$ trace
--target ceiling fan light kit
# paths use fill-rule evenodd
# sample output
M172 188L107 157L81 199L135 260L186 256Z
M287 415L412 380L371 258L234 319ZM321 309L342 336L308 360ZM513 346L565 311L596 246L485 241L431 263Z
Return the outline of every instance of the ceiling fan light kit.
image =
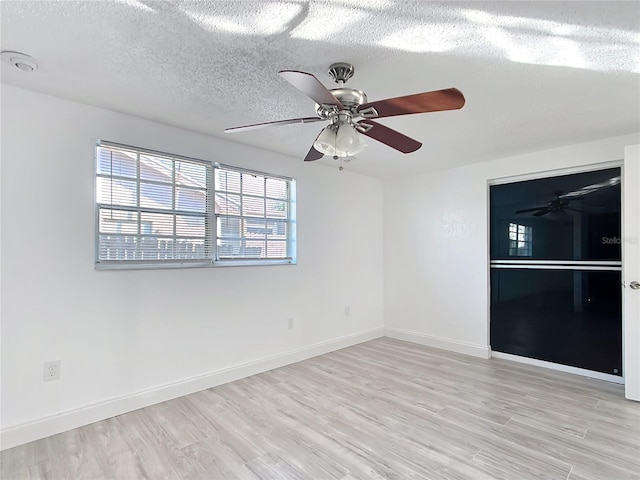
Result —
M353 123L350 115L344 113L340 113L335 116L331 124L323 129L313 145L313 148L324 155L327 155L337 159L341 157L351 157L363 151L367 145L358 133Z
M352 156L362 152L367 145L362 139L355 128L352 123L347 123L339 125L336 135L335 154L339 156Z
M341 162L351 160L368 146L362 139L363 135L385 144L405 154L416 151L421 147L421 143L394 130L371 120L375 118L460 109L465 104L465 98L459 90L452 88L377 101L369 102L365 93L360 90L344 87L345 82L354 75L354 66L348 63L340 62L331 65L328 71L330 77L338 84L338 88L328 90L313 74L291 70L283 70L278 73L299 90L316 102L316 117L308 117L241 126L226 129L225 132L230 133L278 125L322 121L330 121L329 125L320 132L304 160L309 161L317 160L326 155L331 156L336 160L340 159L340 170L344 169Z

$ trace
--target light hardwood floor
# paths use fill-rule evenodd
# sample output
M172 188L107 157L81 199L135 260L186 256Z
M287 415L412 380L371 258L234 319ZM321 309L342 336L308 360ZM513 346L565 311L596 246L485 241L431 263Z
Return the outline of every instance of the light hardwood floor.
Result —
M123 415L2 452L2 479L273 479L352 479L587 480L640 479L640 404L625 400L622 386L497 359L483 360L386 338L382 338Z

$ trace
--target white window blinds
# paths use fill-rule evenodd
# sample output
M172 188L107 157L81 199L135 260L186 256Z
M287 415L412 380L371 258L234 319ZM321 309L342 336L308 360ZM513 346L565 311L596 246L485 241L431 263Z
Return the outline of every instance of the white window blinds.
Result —
M143 263L211 263L211 221L209 192L212 175L212 166L206 162L133 149L114 144L100 142L97 148L96 194L97 200L97 262L104 264Z
M221 165L215 165L215 211L217 228L216 239L216 261L241 260L254 260L256 259L293 261L293 230L292 194L293 184L292 179L239 169Z
M234 167L107 142L99 141L96 152L96 268L138 268L251 264L295 263L295 184L293 179Z

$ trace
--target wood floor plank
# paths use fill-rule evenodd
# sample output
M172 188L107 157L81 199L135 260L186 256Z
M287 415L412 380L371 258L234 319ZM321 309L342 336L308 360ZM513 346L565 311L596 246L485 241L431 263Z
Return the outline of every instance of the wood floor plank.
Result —
M619 479L636 479L640 474L640 469L633 463L623 459L611 457L611 449L604 445L590 444L572 436L558 434L550 429L543 430L513 418L502 431L503 438L536 452L540 452L574 466L578 465L591 472L596 478Z
M640 404L625 400L623 386L501 359L484 360L387 338L381 338L119 416L4 451L0 455L1 479L67 480L86 479L126 480L167 479L185 480L326 479L346 480L375 479L477 480L640 480Z
M551 478L566 478L571 470L571 465L562 465L554 464L527 455L526 451L519 449L500 447L495 445L491 445L484 448L473 458L473 464L479 466L483 471L499 478L515 479L522 480L545 480Z

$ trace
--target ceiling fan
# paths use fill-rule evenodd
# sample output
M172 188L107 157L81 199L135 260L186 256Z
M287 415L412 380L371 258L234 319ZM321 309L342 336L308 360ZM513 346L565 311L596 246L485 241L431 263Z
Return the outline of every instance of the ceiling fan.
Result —
M615 176L603 182L586 186L574 191L566 193L559 191L554 192L555 197L544 206L528 208L515 211L515 214L534 212L533 216L538 217L546 215L550 213L556 213L565 214L567 210L570 211L580 212L582 211L569 206L570 200L579 199L587 195L603 188L614 186L620 183L620 176Z
M371 119L403 115L460 109L465 103L465 98L459 90L452 88L369 102L365 93L360 90L344 87L345 82L353 76L354 68L352 64L341 62L332 64L328 71L329 76L338 84L338 88L328 90L313 74L292 70L283 70L278 73L295 87L316 102L316 116L275 121L229 128L224 132L231 133L272 126L323 121L330 121L329 125L322 130L311 147L304 160L313 161L328 155L347 162L366 147L361 135L374 139L406 154L416 151L421 147L421 143L397 131L376 122Z
M566 213L566 210L581 212L579 210L569 207L569 200L563 196L563 192L559 191L554 192L555 198L548 202L545 206L522 209L515 212L516 214L534 212L532 216L538 217L546 215L550 213Z

